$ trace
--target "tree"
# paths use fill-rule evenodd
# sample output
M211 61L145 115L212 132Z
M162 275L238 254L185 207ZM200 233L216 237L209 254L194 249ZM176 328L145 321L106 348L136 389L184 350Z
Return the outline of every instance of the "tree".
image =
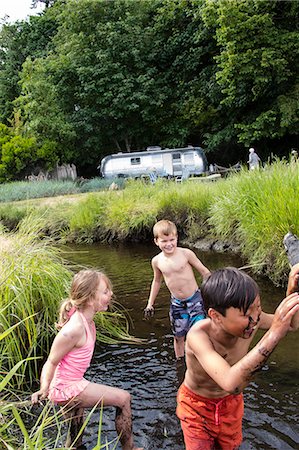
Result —
M51 41L53 36L56 32L57 27L55 17L43 15L41 16L34 16L30 17L29 21L16 22L15 24L3 24L0 31L0 121L8 124L13 114L13 100L20 95L19 75L22 69L22 66L28 55L33 59L47 54L51 49Z
M203 8L202 15L206 25L214 29L219 49L219 53L215 58L217 65L216 79L224 96L220 103L227 112L231 130L236 132L239 142L248 145L267 139L275 143L276 139L298 134L298 51L298 33L296 29L298 23L299 3L295 2L288 2L257 0L245 0L234 2L223 0L216 2L206 0ZM223 133L223 128L217 132Z

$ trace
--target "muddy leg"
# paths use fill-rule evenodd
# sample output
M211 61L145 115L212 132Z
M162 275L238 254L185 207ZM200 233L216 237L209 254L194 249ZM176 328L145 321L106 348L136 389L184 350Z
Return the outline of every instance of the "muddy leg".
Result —
M83 431L77 440L76 439L83 424L84 420L84 408L81 408L75 407L67 413L65 415L70 421L68 428L67 440L65 445L67 448L70 447L74 449L78 448L82 445ZM76 440L75 444L73 446L72 443Z
M117 433L120 437L120 440L123 450L129 450L133 449L132 421L131 415L130 400L125 404L123 408L117 407L116 408L115 425Z

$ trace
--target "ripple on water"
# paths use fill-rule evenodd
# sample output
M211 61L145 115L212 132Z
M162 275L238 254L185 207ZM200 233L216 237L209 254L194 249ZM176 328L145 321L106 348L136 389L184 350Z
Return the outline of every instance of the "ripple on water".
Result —
M169 308L169 294L167 289L161 289L157 302L154 320L144 322L143 311L147 300L152 274L150 259L157 251L154 245L142 246L135 245L117 247L96 245L81 247L86 252L78 255L78 260L81 264L101 268L111 277L116 298L130 313L134 326L131 331L134 335L148 339L144 345L138 346L127 345L97 346L94 359L86 378L128 390L132 395L132 405L136 442L147 450L182 450L184 446L179 422L175 414L178 383L173 352L173 341L170 331L168 314ZM275 351L264 370L260 373L245 391L245 410L243 430L244 441L239 450L294 450L299 448L298 397L298 333L288 334ZM266 311L272 312L274 308L283 297L284 293L260 277L258 281L261 291L263 306ZM242 262L229 255L210 254L196 251L200 259L211 269L226 266L241 266ZM115 439L114 419L115 411L112 407L104 410L102 429L103 442ZM100 414L94 413L87 427L84 440L89 450L97 444L98 423ZM76 261L76 254L72 253L71 260Z

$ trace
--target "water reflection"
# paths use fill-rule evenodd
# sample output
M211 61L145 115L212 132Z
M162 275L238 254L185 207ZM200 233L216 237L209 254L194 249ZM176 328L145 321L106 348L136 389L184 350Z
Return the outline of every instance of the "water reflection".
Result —
M150 260L158 252L154 245L138 245L116 247L101 245L69 247L65 256L74 263L104 269L111 279L117 299L127 310L132 318L133 328L131 332L139 337L146 338L145 345L97 345L92 365L86 376L94 382L104 383L129 390L133 397L134 431L138 445L144 446L145 450L184 450L183 439L178 419L175 414L178 380L168 316L169 306L169 292L163 286L156 302L156 311L154 319L150 322L143 320L143 310L147 301L152 275ZM241 450L264 450L269 449L290 450L299 448L298 394L299 352L298 333L293 333L288 335L271 356L269 362L245 391L244 441ZM283 291L274 287L271 283L264 279L255 277L260 287L264 311L272 312L284 295ZM195 251L206 266L212 269L225 266L243 266L242 261L236 256ZM102 433L107 441L115 440L114 410L107 409L104 413ZM96 445L98 428L99 414L94 414L86 430L85 443L88 449ZM115 447L111 444L108 448L112 450Z

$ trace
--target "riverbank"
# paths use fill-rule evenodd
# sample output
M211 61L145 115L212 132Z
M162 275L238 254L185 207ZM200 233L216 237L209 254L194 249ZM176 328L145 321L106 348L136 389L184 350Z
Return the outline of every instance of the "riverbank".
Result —
M44 233L53 236L57 241L79 243L137 241L152 241L152 227L156 221L165 218L174 221L177 225L181 241L197 248L238 252L253 272L265 274L276 284L284 284L289 270L288 262L283 245L283 237L289 231L299 235L299 216L297 199L299 183L299 164L289 164L283 161L278 161L259 171L249 171L245 170L214 183L197 183L187 180L181 183L159 180L155 185L147 184L141 181L128 181L123 190L97 192L72 196L71 202L67 196L49 199L8 203L0 205L0 218L5 227L14 228L28 215L44 220Z

